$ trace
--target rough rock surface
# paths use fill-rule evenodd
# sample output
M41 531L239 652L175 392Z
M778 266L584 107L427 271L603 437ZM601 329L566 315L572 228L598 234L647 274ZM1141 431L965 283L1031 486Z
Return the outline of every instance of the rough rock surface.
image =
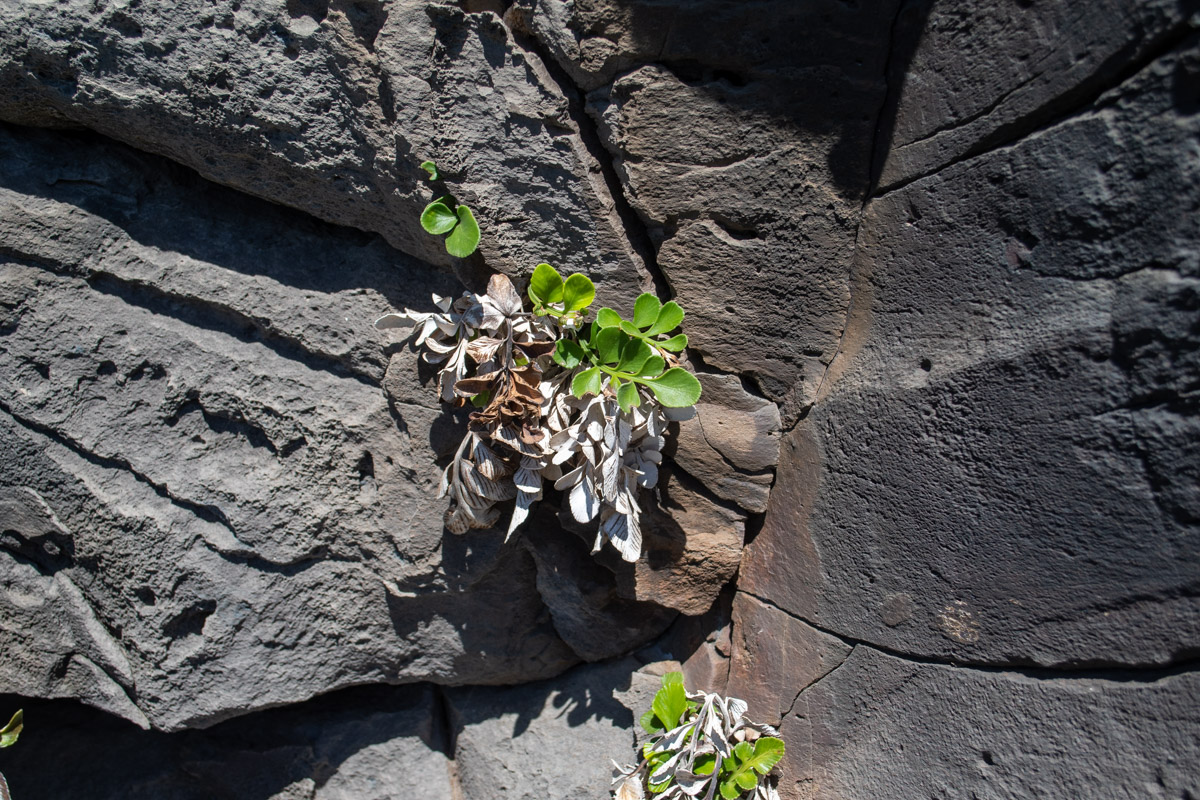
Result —
M185 731L168 736L139 730L125 721L70 703L22 700L28 723L17 746L5 752L3 770L15 795L30 800L75 797L105 800L212 800L216 798L261 798L265 800L358 800L394 796L395 787L405 786L406 796L426 800L453 800L452 765L442 748L447 733L434 688L420 687L360 687L284 709L276 709L223 723L205 731ZM6 707L18 700L0 695Z
M1200 121L1177 108L1181 77L1198 66L1193 49L1154 62L1087 111L999 150L951 167L871 201L863 220L861 316L849 327L838 375L807 419L787 438L780 491L744 566L740 586L828 630L902 652L972 663L1044 665L1165 665L1195 653L1200 643L1200 602L1195 565L1200 554L1200 459L1195 377L1200 358L1199 216L1179 210L1200 206L1200 168L1193 157Z
M661 670L642 666L633 658L578 669L559 679L510 688L471 688L450 690L447 694L448 717L453 730L458 798L465 800L489 800L500 797L516 800L541 800L545 798L606 797L612 759L625 764L633 755L635 719L649 706L660 683Z
M518 48L494 14L466 14L453 6L412 0L401 2L357 1L193 0L163 6L132 3L3 4L0 8L0 119L32 125L81 125L144 150L172 158L212 180L305 211L332 222L382 234L393 246L436 265L452 261L436 238L425 235L414 222L422 207L436 196L417 164L435 158L446 174L445 187L477 211L484 234L480 249L492 269L527 273L542 260L607 281L612 298L630 301L650 278L624 233L599 167L576 132L564 97L536 55Z
M825 368L836 351L849 300L849 277L858 216L866 192L876 113L883 100L887 36L895 4L796 3L786 0L752 4L713 2L666 4L651 1L568 3L563 0L527 0L529 25L589 93L588 111L597 119L604 145L613 153L624 189L657 248L657 266L695 322L691 342L709 364L753 379L790 419L812 403Z
M752 717L782 724L784 798L1196 797L1197 657L1200 652L1200 174L1200 11L1191 0L794 2L790 0L226 0L174 3L0 3L0 121L0 204L0 678L27 700L28 732L1 764L19 796L178 797L607 797L607 758L631 758L633 726L668 659L680 662L691 685L747 697ZM681 424L659 492L647 499L647 556L633 567L587 553L589 539L558 519L553 492L522 536L504 546L495 531L444 539L431 479L463 423L437 407L414 352L369 329L375 314L477 283L487 267L521 276L541 259L597 277L604 302L623 308L646 287L676 296L689 313L690 359L705 386L697 417ZM415 165L432 155L485 229L479 258L454 262L415 222L434 192ZM68 772L37 781L36 767L65 752L94 767L83 790ZM99 763L84 725L112 740L114 755ZM426 681L462 687L350 687L354 684Z
M841 666L798 699L793 714L784 721L781 732L790 747L783 763L787 797L924 797L1188 798L1200 793L1200 742L1195 735L1196 697L1200 682L1197 672L1063 676L1050 673L983 670L915 662L860 645Z

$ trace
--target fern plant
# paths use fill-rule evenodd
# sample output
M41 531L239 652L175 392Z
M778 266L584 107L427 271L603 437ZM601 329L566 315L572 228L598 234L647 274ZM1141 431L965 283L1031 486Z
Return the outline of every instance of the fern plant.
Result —
M712 800L719 794L723 800L779 800L771 772L784 755L785 747L774 727L752 722L744 716L748 706L744 701L711 693L686 691L681 672L666 673L649 711L641 717L641 726L651 736L641 748L642 758L639 764L626 766L613 763L613 795L616 800L644 800L648 794L666 800L693 798Z

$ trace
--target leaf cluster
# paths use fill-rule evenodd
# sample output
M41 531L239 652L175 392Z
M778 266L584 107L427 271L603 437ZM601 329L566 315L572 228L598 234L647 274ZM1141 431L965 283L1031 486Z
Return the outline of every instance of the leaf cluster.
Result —
M709 800L719 793L723 800L750 798L757 800L778 800L773 783L766 778L783 757L785 746L772 727L751 722L745 717L746 705L743 701L710 693L690 693L686 691L681 672L665 674L649 710L641 718L641 726L651 736L642 749L643 759L640 765L614 769L614 796L620 800L645 798L644 789L664 800L702 796Z
M429 203L422 212L420 219L421 225L429 234L444 235L447 252L456 257L465 258L469 256L477 249L480 238L480 230L472 212L468 206L457 202L452 194L445 194ZM442 177L433 161L425 161L420 166L428 173L430 181L439 181Z
M686 313L673 300L663 304L654 294L644 293L637 298L633 318L627 321L611 308L602 307L589 327L586 336L569 336L559 339L553 357L554 362L565 369L576 370L570 390L576 398L601 394L607 384L624 413L641 404L640 386L650 390L659 404L668 408L683 408L695 405L702 391L698 380L684 368L675 365L676 355L687 347L687 336L681 333L666 339L658 338L680 327ZM576 273L564 279L550 264L539 264L531 279L528 293L534 304L534 313L575 320L583 319L595 295L594 285L586 276Z
M444 522L452 534L495 525L500 514L498 504L514 501L508 529L509 536L527 518L532 504L542 497L544 481L550 480L579 524L598 523L595 550L609 541L627 561L636 561L641 553L639 490L656 486L668 422L687 418L701 393L700 383L679 361L688 337L675 332L686 316L678 304L647 293L638 297L630 320L607 307L592 313L597 287L582 272L564 276L548 263L535 267L527 289L529 308L506 275L492 275L486 294L465 293L456 299L433 296L437 311L390 313L375 322L379 329L411 327L424 361L440 365L438 387L442 401L471 408L469 430L442 476L440 496L451 498ZM468 210L447 194L429 204L421 222L430 233L447 234L447 247L453 255L467 256L478 243L478 228L457 251L456 236L470 234L475 223ZM420 164L434 181L442 177L433 161Z

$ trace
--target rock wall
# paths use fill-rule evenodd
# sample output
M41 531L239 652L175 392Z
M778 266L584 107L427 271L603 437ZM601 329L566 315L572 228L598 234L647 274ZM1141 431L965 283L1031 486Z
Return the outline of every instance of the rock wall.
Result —
M606 797L608 758L628 759L636 721L662 671L681 661L692 684L741 696L788 741L783 797L1200 797L1196 655L1200 652L1200 11L1189 2L1066 2L530 0L193 0L165 5L134 2L0 3L0 685L2 708L25 705L28 730L0 762L18 797L468 798ZM648 552L637 565L596 558L548 500L520 537L443 535L435 478L464 421L439 409L413 351L369 327L375 315L478 284L489 269L523 277L541 260L594 276L605 303L626 305L645 288L676 297L688 312L689 357L705 388L697 418L679 426L670 469L648 508ZM430 191L416 164L433 157L484 228L479 256L458 263L415 223Z

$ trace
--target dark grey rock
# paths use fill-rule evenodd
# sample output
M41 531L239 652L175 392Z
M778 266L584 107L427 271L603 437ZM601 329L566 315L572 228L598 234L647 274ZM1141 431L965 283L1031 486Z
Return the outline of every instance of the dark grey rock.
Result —
M700 373L702 394L693 417L679 423L678 433L669 445L667 452L676 463L721 498L734 502L751 513L765 512L778 458L781 423L778 405L747 392L736 376Z
M993 798L1187 798L1200 793L1200 742L1194 734L1200 706L1197 701L1200 679L1196 671L1067 675L980 670L909 661L857 646L844 664L799 696L794 712L781 726L788 747L782 766L781 795L789 800L814 797L891 798L968 797Z
M622 2L568 3L557 0L523 1L529 27L589 95L589 111L597 121L603 142L613 155L626 195L657 246L657 264L691 319L690 342L710 366L751 377L766 396L783 405L783 418L791 422L812 403L845 324L850 266L861 205L867 191L876 112L885 95L884 68L894 4L860 6L832 3L686 3Z
M480 251L492 269L527 274L540 260L593 275L613 302L629 302L650 279L623 231L608 189L569 116L567 99L535 54L519 48L494 13L467 14L452 5L417 1L300 3L189 0L164 6L5 5L0 11L0 119L31 125L82 125L146 151L167 156L220 183L300 209L328 221L382 234L391 245L434 264L452 264L439 239L425 234L417 223L420 210L440 192L448 190L475 210L484 232ZM429 186L417 164L432 157L447 176L444 189Z
M536 586L533 560L518 548L501 548L496 532L443 540L435 458L449 437L442 411L417 402L389 404L377 383L383 372L382 340L369 321L391 305L420 305L431 288L445 291L445 279L367 235L342 230L220 189L159 161L84 137L5 129L0 144L7 165L0 190L4 293L0 313L1 426L0 566L6 577L3 672L11 690L48 697L77 696L119 715L165 729L209 725L230 716L369 681L511 682L553 675L579 659L556 635Z
M912 180L970 156L1012 142L1088 104L1100 92L1142 64L1173 48L1194 23L1188 20L1195 8L1175 0L1104 0L1087 4L971 1L949 5L923 0L904 6L893 33L894 53L903 52L905 59L889 68L891 90L880 149L884 157L878 182L884 188Z
M24 706L26 726L17 745L5 751L3 769L15 797L31 800L77 797L95 800L209 800L229 798L264 800L356 800L411 797L427 800L452 800L451 766L442 749L446 734L434 692L429 686L397 688L379 687L352 689L286 709L272 710L220 724L206 731L188 731L172 734L140 731L123 721L67 701L47 702L0 695L4 708Z
M799 694L842 664L851 652L852 647L836 637L819 631L790 615L743 592L737 592L732 609L732 650L727 688L727 694L746 700L749 707L747 713L752 720L777 726L791 710Z
M634 758L634 727L642 712L650 707L662 673L651 665L640 669L637 660L625 660L582 666L553 681L540 682L521 687L456 689L447 691L450 721L453 727L459 797L463 800L540 800L557 797L604 800L610 797L611 759L625 765Z
M1200 423L1196 415L1195 363L1200 347L1199 215L1184 211L1200 203L1195 144L1200 118L1179 105L1180 90L1200 68L1195 38L1110 92L1097 107L994 153L952 167L870 202L860 237L861 291L853 298L860 315L851 325L823 398L785 442L779 481L763 531L750 547L740 586L825 629L904 653L975 663L1055 665L1166 665L1186 658L1200 647L1200 599L1197 595L1200 519L1195 513Z

